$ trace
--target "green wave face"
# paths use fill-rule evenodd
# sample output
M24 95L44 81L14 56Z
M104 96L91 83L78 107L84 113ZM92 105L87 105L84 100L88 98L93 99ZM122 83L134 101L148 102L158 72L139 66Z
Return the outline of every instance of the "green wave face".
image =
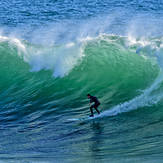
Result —
M88 93L95 94L100 97L105 105L115 105L129 100L141 94L141 90L147 89L156 79L159 73L160 69L157 62L151 57L146 55L147 51L152 50L146 47L139 51L139 55L135 52L141 47L139 41L137 41L137 45L126 47L128 39L126 38L115 36L100 36L102 37L93 38L75 43L57 46L49 46L32 44L27 42L6 38L8 39L0 44L1 64L1 72L0 72L3 83L1 86L2 93L5 90L11 89L13 93L13 98L16 98L15 94L20 91L19 95L23 94L24 96L23 100L28 101L28 94L32 95L33 99L30 96L30 100L35 101L35 96L46 96L48 101L49 96L52 95L58 100L62 94L62 98L70 98L73 104L76 104L75 98L81 99L80 103L83 104L85 96Z

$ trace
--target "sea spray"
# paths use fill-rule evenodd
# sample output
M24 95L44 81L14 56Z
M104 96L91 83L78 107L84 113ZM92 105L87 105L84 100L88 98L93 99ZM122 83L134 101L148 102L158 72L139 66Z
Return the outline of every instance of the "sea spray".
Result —
M127 101L116 106L112 108L108 111L106 111L99 115L98 117L113 116L117 116L115 115L119 114L140 108L153 106L159 102L163 99L163 93L160 93L158 94L157 90L160 89L160 85L163 81L163 74L161 71L161 73L156 80L150 87L143 91L143 92L140 96L136 97L133 99L129 101Z

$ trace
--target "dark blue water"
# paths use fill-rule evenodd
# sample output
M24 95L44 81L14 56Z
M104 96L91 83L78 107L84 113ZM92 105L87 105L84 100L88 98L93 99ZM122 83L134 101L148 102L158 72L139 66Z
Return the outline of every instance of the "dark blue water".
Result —
M15 0L0 2L0 122L0 162L18 162L22 163L27 162L59 162L68 163L85 162L126 163L130 162L143 163L163 162L163 136L162 132L163 124L163 92L163 75L162 71L163 63L163 1L145 0L98 1L50 0ZM88 92L89 94L97 96L101 103L99 110L101 114L92 118L87 118L90 113L87 96Z

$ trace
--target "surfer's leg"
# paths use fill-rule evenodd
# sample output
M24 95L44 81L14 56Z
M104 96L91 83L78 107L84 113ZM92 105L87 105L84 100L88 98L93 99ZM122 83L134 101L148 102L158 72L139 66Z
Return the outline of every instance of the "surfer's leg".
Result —
M100 113L98 109L96 108L98 107L94 107L95 109L98 113L99 115Z
M100 114L99 110L97 108L100 104L100 103L94 106L95 110L99 113L97 114Z
M90 116L93 116L93 109L91 109L95 106L93 104L90 108L91 114Z

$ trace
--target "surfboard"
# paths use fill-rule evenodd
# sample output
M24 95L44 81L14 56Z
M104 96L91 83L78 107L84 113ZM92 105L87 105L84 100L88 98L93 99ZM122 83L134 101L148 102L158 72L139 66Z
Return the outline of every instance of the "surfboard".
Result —
M70 121L82 121L91 120L96 118L100 116L99 114L97 115L96 115L93 117L88 117L90 116L76 118L68 119Z
M70 121L83 121L88 120L93 117L79 117L80 118L67 119Z

